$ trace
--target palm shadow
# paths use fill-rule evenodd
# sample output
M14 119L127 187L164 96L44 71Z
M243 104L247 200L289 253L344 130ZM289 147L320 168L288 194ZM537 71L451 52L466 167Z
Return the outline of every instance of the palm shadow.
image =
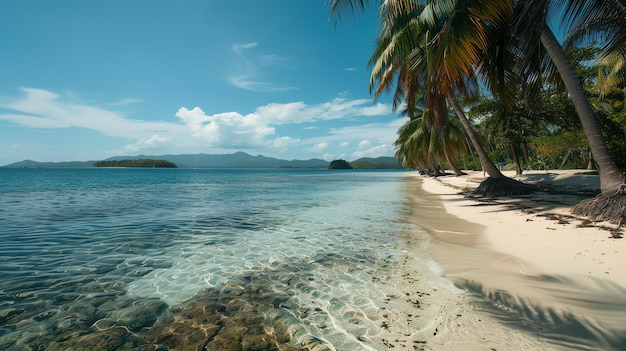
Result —
M543 304L535 300L506 291L497 289L491 289L476 281L460 281L455 284L466 291L475 298L479 309L506 325L539 338L544 342L560 349L571 350L626 350L626 289L606 280L591 277L586 284L563 277L543 275L529 278L531 283L538 284L556 300L564 304Z

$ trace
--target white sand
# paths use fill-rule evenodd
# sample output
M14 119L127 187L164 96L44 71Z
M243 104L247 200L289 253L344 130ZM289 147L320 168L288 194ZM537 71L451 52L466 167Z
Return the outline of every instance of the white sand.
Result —
M383 339L388 349L440 350L444 351L467 350L626 350L626 239L609 238L615 226L605 223L585 223L586 227L578 227L584 220L571 215L568 210L583 198L593 196L586 190L599 188L598 176L581 175L579 171L558 171L554 172L533 172L524 175L522 180L561 191L558 193L539 192L519 198L490 200L465 197L460 190L476 187L484 178L482 172L473 172L467 176L430 178L416 175L407 178L406 189L410 202L406 216L407 259L395 273L380 280L390 301L381 312L387 332L372 338ZM584 196L576 196L575 192L584 192Z
M480 201L459 195L461 189L477 186L484 178L482 172L473 172L464 177L416 178L408 190L416 193L413 203L415 222L420 223L433 237L429 250L445 271L446 276L466 293L457 296L454 308L444 310L438 338L429 338L428 343L418 347L428 350L572 350L626 350L626 239L610 239L610 231L596 227L576 227L583 221L569 215L569 208L582 199L578 196L539 192L522 198ZM598 188L598 176L580 175L580 171L556 171L552 172L532 172L523 176L523 180L567 191ZM442 301L448 304L455 298L445 297Z
M626 288L626 240L618 240L611 238L607 230L596 227L581 228L576 226L581 220L573 219L566 223L535 214L524 213L518 210L507 209L506 204L517 203L515 200L499 200L499 205L476 207L476 201L468 199L457 201L445 201L444 206L448 213L471 222L482 224L487 228L481 233L487 244L496 251L506 254L515 260L519 260L519 271L528 274L573 275L604 279ZM436 180L432 178L425 180L422 186L424 190L444 198L456 195L460 191L447 185L458 187L473 186L484 179L481 172L474 172L470 175L463 177L447 177ZM579 199L570 199L563 195L540 194L527 197L528 206L539 205L532 208L542 213L569 214L570 205ZM546 179L542 179L539 183L549 182L566 184L570 188L599 188L598 176L575 175L575 171L555 171ZM546 172L533 172L522 177L527 181L535 181L543 176ZM544 200L563 202L563 204L548 203ZM609 224L601 223L596 225L616 226ZM530 204L534 199L536 204Z

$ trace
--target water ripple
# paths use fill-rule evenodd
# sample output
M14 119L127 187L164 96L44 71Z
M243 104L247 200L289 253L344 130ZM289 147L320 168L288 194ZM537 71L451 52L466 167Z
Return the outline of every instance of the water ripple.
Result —
M380 248L398 246L396 236L401 204L381 206L381 202L400 198L398 179L388 175L334 176L315 171L265 172L169 170L1 170L9 180L0 186L0 349L59 349L93 347L113 349L145 345L164 337L167 328L159 324L200 299L210 295L219 319L227 312L239 323L249 323L252 311L256 311L255 320L264 321L257 331L292 345L330 349L340 345L360 345L372 349L372 344L357 340L356 336L375 333L377 301L382 295L368 285L374 270L385 268L381 265L390 254ZM231 293L240 289L255 299L242 301ZM237 300L237 308L221 310L226 298ZM224 341L217 336L209 341L217 345ZM127 344L115 344L113 340L126 340Z

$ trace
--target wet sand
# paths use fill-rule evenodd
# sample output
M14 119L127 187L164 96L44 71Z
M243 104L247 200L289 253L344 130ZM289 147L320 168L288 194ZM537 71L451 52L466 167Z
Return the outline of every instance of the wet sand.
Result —
M569 208L583 198L590 197L597 185L597 176L582 175L572 171L540 172L526 175L524 180L541 186L541 192L514 200L490 200L468 198L462 191L475 187L483 178L482 173L474 172L467 176L434 178L410 177L407 184L412 203L410 218L432 235L427 247L428 255L442 266L445 278L451 280L460 291L439 288L431 298L431 303L439 306L442 315L434 329L428 330L428 340L415 349L435 350L626 350L626 256L626 239L615 239L610 236L615 227L605 223L590 223L569 215Z

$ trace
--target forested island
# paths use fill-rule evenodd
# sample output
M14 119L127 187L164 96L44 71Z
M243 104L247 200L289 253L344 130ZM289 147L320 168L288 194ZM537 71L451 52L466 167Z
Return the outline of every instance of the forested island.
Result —
M140 168L177 168L176 164L166 160L142 159L138 159L136 160L112 160L98 161L93 164L93 167L117 167Z
M346 161L342 159L338 159L340 160L335 160L331 161L328 167L328 169L353 169L353 167Z

